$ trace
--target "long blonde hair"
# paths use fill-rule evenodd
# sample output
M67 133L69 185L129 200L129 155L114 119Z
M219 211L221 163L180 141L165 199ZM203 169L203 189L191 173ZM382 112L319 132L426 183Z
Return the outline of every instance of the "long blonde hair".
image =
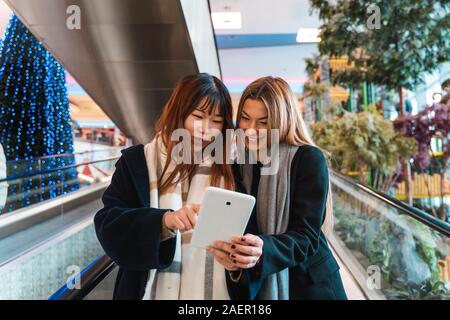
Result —
M279 142L286 142L291 145L299 146L304 145L310 145L318 148L313 141L308 131L298 106L295 95L290 88L287 82L280 78L268 76L257 79L247 86L242 95L238 106L236 123L239 125L244 104L247 99L258 100L264 104L268 112L268 133L272 129L279 129ZM329 179L328 194L326 204L325 220L323 224L322 229L326 235L331 234L333 227L333 213L331 183ZM328 152L321 149L324 154L328 156Z

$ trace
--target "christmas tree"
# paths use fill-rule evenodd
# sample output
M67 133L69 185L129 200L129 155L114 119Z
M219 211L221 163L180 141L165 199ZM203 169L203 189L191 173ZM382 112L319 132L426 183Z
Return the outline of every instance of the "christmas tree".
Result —
M0 142L3 146L8 164L8 177L18 177L37 172L47 172L30 177L20 178L10 182L8 201L4 211L10 211L61 195L78 189L77 173L75 168L53 172L47 171L69 165L74 164L74 156L61 156L73 153L73 141L64 69L58 62L30 32L14 14L6 30L3 40L0 44Z

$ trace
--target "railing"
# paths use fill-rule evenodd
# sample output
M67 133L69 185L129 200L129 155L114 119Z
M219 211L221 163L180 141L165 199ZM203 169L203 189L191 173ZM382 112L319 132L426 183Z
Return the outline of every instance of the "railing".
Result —
M38 175L43 175L48 174L79 167L98 163L103 163L119 159L119 157L109 157L103 159L85 162L75 164L67 165L55 168L42 170L40 171L32 172L13 176L15 175L9 176L10 177L4 179L0 179L0 182L6 182L15 180L19 179L23 179L31 177Z
M73 158L69 161L65 160L61 161L61 158L39 159L39 166L22 165L19 170L15 162L14 167L8 167L8 176L4 179L0 179L0 201L0 213L4 214L33 205L37 203L73 192L85 187L100 183L109 181L114 171L114 165L119 156L113 156L102 159L75 163Z
M49 300L83 300L116 268L115 264L108 256L104 255L98 257L79 274L71 279L55 293L49 297ZM78 282L81 287L76 287Z
M70 157L84 155L91 155L97 153L111 152L115 152L118 153L123 148L121 147L110 147L108 148L84 151L71 153L66 153L51 155L39 157L27 159L11 160L7 161L7 164L20 163L28 162L32 161L36 161L55 158L64 157Z
M450 299L450 256L449 243L450 225L416 208L411 207L404 203L390 196L374 190L338 173L332 173L332 185L335 221L334 234L329 237L330 243L356 279L361 289L369 299Z
M350 184L356 187L360 190L388 204L397 209L403 213L408 215L420 221L434 230L446 236L446 237L450 237L450 225L444 221L432 216L425 212L414 207L410 206L394 197L373 189L360 183L353 179L336 172L331 173L340 179L345 181Z

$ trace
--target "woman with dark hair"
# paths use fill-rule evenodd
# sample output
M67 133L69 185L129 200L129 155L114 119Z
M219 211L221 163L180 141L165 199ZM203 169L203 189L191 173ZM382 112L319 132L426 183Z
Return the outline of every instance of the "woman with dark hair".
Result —
M234 179L232 169L225 159L228 155L223 152L223 164L213 163L209 157L201 157L200 163L193 161L178 162L177 142L173 141L173 135L180 129L189 134L190 146L195 145L200 148L190 148L193 152L202 151L220 134L225 135L225 129L232 129L232 108L230 95L222 82L217 78L208 74L202 73L185 77L178 83L165 107L156 127L155 138L148 144L134 146L123 150L110 184L103 196L104 208L97 212L94 220L98 238L105 251L120 267L114 291L114 299L229 299L225 276L225 269L203 250L189 246L192 230L194 228L202 195L206 187L213 186L234 189ZM187 159L192 160L192 152Z

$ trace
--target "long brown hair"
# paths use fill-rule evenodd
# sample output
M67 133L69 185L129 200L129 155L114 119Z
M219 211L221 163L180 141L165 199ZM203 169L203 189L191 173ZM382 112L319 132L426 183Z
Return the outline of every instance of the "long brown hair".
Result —
M233 128L232 117L232 104L230 95L224 84L216 77L206 73L198 73L200 74L191 75L184 77L176 86L172 94L164 108L161 116L157 122L155 128L156 135L160 135L167 151L167 160L161 176L164 177L171 161L171 157L172 151L176 144L171 138L172 133L177 129L184 128L184 124L187 117L193 112L196 107L208 113L214 112L217 108L224 121L222 132L222 137L226 137L225 130ZM191 179L198 165L199 164L185 164L177 164L172 172L168 173L167 178L162 180L158 188L160 193L162 194L175 184L186 179ZM211 186L219 186L221 178L224 177L224 187L228 189L234 189L234 177L231 167L226 160L226 152L224 152L222 164L213 163L211 167Z
M268 76L257 79L247 86L242 95L239 104L237 112L237 127L240 121L244 104L247 99L258 100L264 104L268 113L268 133L272 129L279 129L279 142L285 142L291 145L309 145L317 147L313 141L308 131L298 106L297 99L286 81L280 78ZM327 234L332 231L333 225L333 214L331 185L329 182L325 219L323 226L323 230ZM325 155L329 154L322 150ZM268 136L270 140L270 133Z

